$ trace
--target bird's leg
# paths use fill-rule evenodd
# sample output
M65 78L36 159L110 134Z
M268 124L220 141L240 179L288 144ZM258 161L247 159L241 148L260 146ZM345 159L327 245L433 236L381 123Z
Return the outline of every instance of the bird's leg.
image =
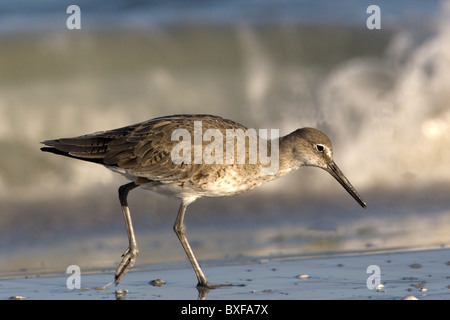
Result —
M122 208L124 218L127 230L129 245L128 247L122 256L122 259L115 273L115 285L117 286L121 280L126 274L134 265L139 251L138 250L137 244L134 232L129 207L128 209L127 197L129 192L138 186L138 185L133 182L123 185L119 189L119 198Z
M180 206L176 220L173 227L176 234L187 255L190 262L196 274L198 281L197 287L203 287L210 288L215 287L208 282L197 261L192 250L186 237L184 221L184 217L187 205L182 202Z

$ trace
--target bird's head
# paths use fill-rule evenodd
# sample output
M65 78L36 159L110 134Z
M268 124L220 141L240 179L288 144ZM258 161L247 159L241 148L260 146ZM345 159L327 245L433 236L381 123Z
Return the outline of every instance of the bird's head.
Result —
M293 144L293 150L294 156L300 161L300 165L307 166L315 166L323 169L332 175L356 201L364 208L366 208L366 204L358 193L333 160L333 151L332 144L328 136L319 130L312 128L302 128L293 132L291 135L294 139Z

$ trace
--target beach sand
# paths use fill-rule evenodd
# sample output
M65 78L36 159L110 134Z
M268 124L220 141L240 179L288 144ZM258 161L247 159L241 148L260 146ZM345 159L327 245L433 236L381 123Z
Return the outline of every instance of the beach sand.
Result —
M84 273L81 269L80 289L69 289L67 285L69 274L47 275L30 275L0 280L0 299L57 300L112 300L117 299L138 300L142 299L187 300L201 299L214 300L285 300L308 299L330 299L397 300L414 297L420 300L450 299L450 249L436 248L437 249L389 251L379 252L369 251L324 253L306 256L281 256L253 259L213 260L201 263L208 278L212 283L232 284L234 285L213 289L208 292L199 292L195 286L195 276L190 266L186 264L136 266L117 287L107 284L113 281L113 270L92 271ZM367 272L368 266L377 266L380 270L378 281L372 278L377 275L371 271ZM160 286L151 285L152 280L162 279L164 284Z

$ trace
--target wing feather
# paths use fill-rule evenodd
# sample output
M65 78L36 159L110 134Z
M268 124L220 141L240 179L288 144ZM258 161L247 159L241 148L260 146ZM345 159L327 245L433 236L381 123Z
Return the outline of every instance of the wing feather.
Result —
M208 174L201 165L193 164L174 164L171 158L171 151L180 141L171 141L172 133L175 129L187 129L191 135L191 151L193 149L194 121L202 121L203 132L209 128L219 129L225 138L225 129L241 129L246 130L247 128L233 121L210 115L174 115L152 119L144 122L121 128L108 131L103 131L77 137L43 141L46 146L42 150L59 154L79 159L103 164L109 167L117 167L119 172L124 172L130 175L165 182L181 181L195 177L200 177Z

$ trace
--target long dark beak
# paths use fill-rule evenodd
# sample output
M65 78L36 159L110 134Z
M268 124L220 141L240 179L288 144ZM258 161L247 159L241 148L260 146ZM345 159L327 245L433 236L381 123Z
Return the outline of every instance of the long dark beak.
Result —
M354 199L364 208L366 208L366 204L358 193L335 163L333 161L324 169L328 172L337 180Z

